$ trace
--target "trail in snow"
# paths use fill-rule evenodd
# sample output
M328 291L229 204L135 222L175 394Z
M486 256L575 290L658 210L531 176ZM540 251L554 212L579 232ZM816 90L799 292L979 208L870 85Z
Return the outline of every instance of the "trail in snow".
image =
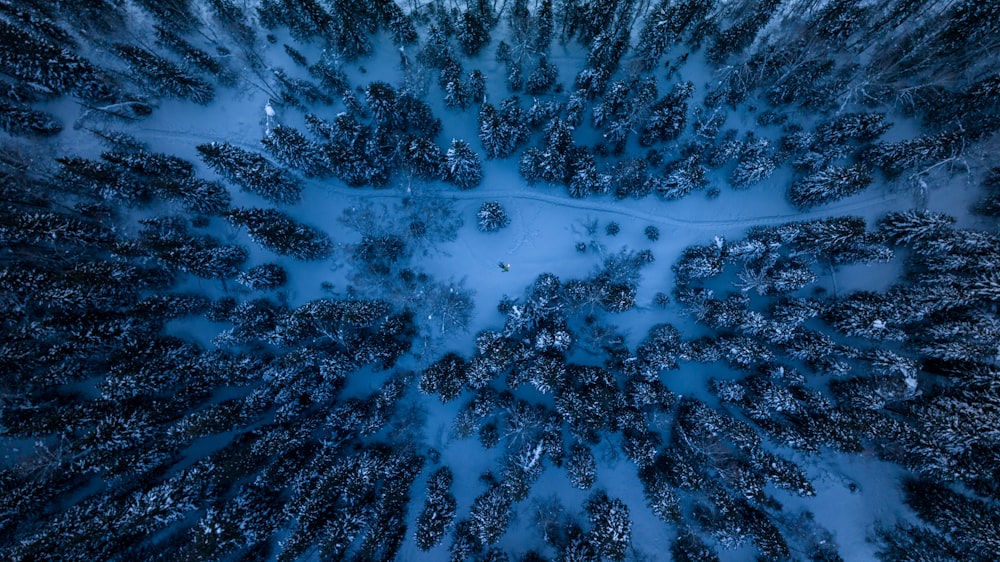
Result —
M657 209L668 211L673 202L659 200L652 196L639 200L616 200L611 196L597 196L586 199L574 199L570 197L544 193L538 190L559 188L543 184L538 187L525 186L523 182L518 188L492 189L484 186L461 192L450 186L429 193L449 200L466 201L489 199L507 199L539 202L568 209L592 211L600 215L632 218L662 225L700 228L707 230L745 227L820 219L883 206L897 208L892 204L912 196L907 190L868 191L863 199L849 198L840 202L807 211L792 210L787 213L768 215L750 215L733 219L700 219L675 216L659 212L646 212L628 208L631 203L647 205L647 201L653 201ZM320 189L329 193L362 199L402 199L408 195L395 188L348 187L335 177L326 180L304 179L303 184L306 188ZM154 134L158 140L194 141L192 145L210 140L199 134L155 129L139 129L141 133ZM265 153L260 144L227 139L226 142L247 150ZM489 184L490 176L484 175L484 182ZM706 204L710 209L714 203L710 202ZM699 197L698 192L688 197Z

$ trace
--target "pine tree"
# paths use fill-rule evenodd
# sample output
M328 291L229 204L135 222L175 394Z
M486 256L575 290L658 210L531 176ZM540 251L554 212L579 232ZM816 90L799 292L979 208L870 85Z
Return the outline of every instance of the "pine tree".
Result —
M285 214L273 209L236 208L223 214L235 226L244 227L252 239L263 247L278 254L289 255L297 259L309 261L325 259L333 252L333 241L323 232L310 226L301 224Z
M445 466L432 473L428 480L424 506L417 519L416 544L421 550L426 551L441 543L447 530L452 524L455 518L456 500L450 490L453 478L451 469Z
M453 139L450 147L445 154L444 169L444 180L455 184L462 190L470 189L479 185L482 180L482 166L478 156L466 141L458 139Z
M0 69L6 74L29 83L37 84L45 90L56 94L72 93L86 100L109 102L118 98L117 81L69 49L21 29L4 18L0 23L0 44L9 46L0 55Z
M463 51L467 56L472 57L476 56L484 46L490 42L490 30L492 23L489 14L478 13L477 11L469 10L461 14L457 35L457 39Z
M185 221L168 217L140 220L144 227L140 232L139 244L165 265L206 278L232 278L238 273L238 269L248 258L248 251L240 246L227 246L208 236L195 236L188 233Z
M483 204L477 214L478 221L480 230L486 232L495 232L500 230L509 225L510 220L507 214L497 201L491 201Z
M53 115L19 104L0 99L0 129L14 135L26 135L49 136L55 135L63 129L62 125Z
M730 184L737 189L745 188L760 182L771 176L776 167L776 162L771 149L771 142L763 138L749 140L743 144L737 165L729 177Z
M488 490L474 499L469 516L470 531L482 547L496 544L506 531L512 515L512 507L513 499L505 485L498 483L490 486Z
M282 125L277 125L261 140L261 144L280 162L286 166L300 170L308 177L313 176L323 176L331 170L329 160L318 144L310 140L303 134L294 128Z
M927 211L903 211L889 213L879 221L879 233L895 243L907 245L929 241L943 234L952 230L952 226L955 222L955 218L944 214Z
M558 77L558 68L553 64L549 63L545 56L540 58L536 67L529 75L525 82L524 87L527 94L534 95L539 95L544 93L555 84Z
M296 203L301 197L301 186L296 179L274 165L258 153L250 152L227 143L213 143L201 144L196 147L202 159L220 175L244 189L276 203Z
M590 497L585 505L591 525L591 530L587 533L588 540L599 555L617 561L624 560L629 545L631 541L631 521L628 507L620 500L616 498L609 498L604 491L599 491Z
M417 177L426 180L441 179L444 174L445 156L435 143L426 139L412 136L402 151L403 164Z
M449 353L424 370L421 374L419 382L419 387L422 392L429 394L438 394L442 402L448 402L458 397L461 392L466 379L467 364L463 358L453 353Z
M687 100L692 96L694 85L690 82L676 84L668 95L656 101L650 108L651 112L640 131L639 142L641 146L650 146L659 142L674 140L679 136L686 126L688 105Z
M200 104L208 104L214 99L215 95L214 87L208 82L187 72L170 61L156 54L135 45L116 43L113 47L114 52L129 64L130 68L144 80L150 89L184 99L188 99Z
M803 209L832 202L859 192L865 189L873 180L872 176L864 166L859 165L851 166L828 166L808 176L793 183L789 189L789 198L798 208Z
M707 169L701 164L699 155L693 155L686 158L672 162L666 165L662 176L652 176L652 190L661 197L668 200L672 200L681 198L696 190L702 189L709 184L706 175Z
M287 279L287 271L280 265L273 263L267 263L252 268L238 275L237 281L252 290L271 290L280 287L286 283Z
M570 447L569 456L566 461L566 468L572 485L579 489L586 490L592 487L596 479L596 462L589 446L583 443L577 442Z
M720 560L718 556L709 545L702 540L688 528L684 528L679 531L676 539L671 548L671 554L677 562L717 562Z

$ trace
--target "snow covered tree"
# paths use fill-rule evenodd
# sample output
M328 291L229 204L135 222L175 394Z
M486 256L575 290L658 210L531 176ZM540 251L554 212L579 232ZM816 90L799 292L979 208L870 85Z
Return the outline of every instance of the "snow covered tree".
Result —
M115 43L112 50L130 65L131 69L145 81L150 89L180 98L188 99L200 104L207 104L215 98L215 92L213 86L208 82L187 72L170 61L156 54L135 45Z
M253 267L247 271L242 273L237 276L237 281L252 290L271 290L280 287L286 283L287 279L287 271L280 265L273 263L269 263Z
M731 26L719 32L713 43L706 52L706 56L709 61L718 64L724 62L728 57L742 52L753 42L759 31L768 23L779 4L779 0L767 0L748 9L751 13L740 19Z
M438 394L442 402L448 402L458 397L462 390L466 380L467 363L462 357L454 353L449 353L425 369L421 373L419 381L419 389L423 392L429 394Z
M497 483L490 486L488 490L474 499L469 516L470 531L482 547L497 543L506 531L512 515L512 509L513 499L508 488L501 483Z
M678 531L677 537L671 547L671 554L676 562L719 562L719 558L712 548L701 539L689 528L684 528Z
M818 276L811 270L809 261L796 257L794 258L780 258L762 264L758 266L748 266L738 275L740 280L739 286L744 292L754 290L760 295L781 295L796 291L815 281Z
M464 53L468 56L473 57L477 55L483 47L490 42L490 30L493 26L492 16L488 13L483 13L479 10L470 9L461 14L457 35L457 39ZM478 2L482 7L487 5L483 2ZM470 8L474 7L470 1Z
M645 339L636 350L636 355L643 365L657 373L663 370L678 369L677 356L680 348L681 338L680 331L670 324L664 323L653 326Z
M510 220L506 212L497 201L491 201L483 204L477 214L478 222L480 230L484 232L495 232L500 230L509 225Z
M198 236L188 233L186 220L168 217L142 219L143 228L139 234L139 245L166 266L188 272L200 277L226 279L237 275L239 268L248 258L248 253L244 247L223 245L210 236Z
M0 43L9 46L0 55L0 69L3 73L29 83L37 84L45 91L61 94L72 93L86 100L108 102L118 99L118 81L82 57L62 45L22 29L16 24L5 19L0 22ZM56 26L52 25L59 33L66 34Z
M276 203L296 203L301 197L301 187L299 181L280 168L275 166L260 154L248 151L227 143L213 143L201 144L196 147L202 159L213 169L223 177L249 192L254 193Z
M737 189L747 188L770 177L776 168L776 162L772 152L770 140L763 138L749 139L743 144L736 167L729 176L730 184Z
M861 161L881 170L890 178L898 176L907 170L920 166L931 166L954 161L962 156L970 140L966 131L951 130L935 134L923 135L913 139L895 142L879 142L863 153Z
M599 491L592 495L588 500L585 507L591 524L591 530L587 533L588 540L599 555L617 561L623 561L631 541L631 523L629 509L620 499L608 497L605 492Z
M825 145L843 145L851 141L867 143L878 138L890 128L891 124L887 121L884 113L845 113L831 120L823 122L815 129L815 144L820 146Z
M554 85L558 75L558 68L553 64L548 62L545 56L540 58L537 66L529 75L525 82L524 87L527 94L534 95L543 94Z
M676 139L685 128L687 121L688 100L693 92L694 86L692 82L677 83L670 93L656 101L650 108L650 114L640 130L639 142L641 146L651 146L656 143Z
M331 165L328 158L319 145L294 128L282 125L277 125L261 140L261 144L280 162L286 166L300 170L308 177L313 176L322 176L329 173Z
M789 198L793 204L802 209L832 202L859 192L865 189L873 180L872 176L864 166L859 165L851 166L828 166L808 176L793 183L789 189Z
M221 56L214 56L192 44L173 31L162 25L173 26L172 22L167 21L154 26L158 43L171 50L179 56L188 68L195 69L212 74L219 80L220 84L230 86L235 84L236 74L220 61Z
M576 488L584 490L590 489L593 485L596 479L596 462L589 446L584 443L576 442L569 448L569 455L566 461L566 468L571 484Z
M313 227L299 223L284 213L273 209L236 208L226 212L224 216L235 226L246 228L250 237L264 248L279 254L288 255L301 260L321 260L329 256L333 250L333 243L327 234Z
M632 198L638 199L647 196L652 188L648 172L648 164L646 160L641 158L627 158L620 161L614 166L611 177L612 186L614 190L615 197L619 199Z
M707 169L702 165L698 155L692 155L686 158L671 162L666 165L662 176L655 176L651 178L653 192L665 199L670 200L682 198L693 191L701 189L708 185L708 180L706 176Z
M927 241L936 238L945 232L952 230L955 218L944 214L923 210L890 212L878 222L879 233L895 243L906 245Z
M33 109L27 106L0 99L0 129L14 135L26 135L51 136L60 132L63 128L61 123L53 116L47 113Z
M503 101L498 109L486 102L482 105L479 115L479 137L488 158L503 158L511 155L520 146L527 142L529 135L527 124L516 96Z
M445 163L445 156L437 145L429 140L417 137L412 137L401 152L402 159L404 166L412 172L416 177L428 180L441 178L443 174L443 167Z
M712 0L683 0L679 2L671 0L661 0L649 12L641 29L635 51L645 70L652 70L672 45L680 41L683 35L690 27L700 25L712 7Z
M962 547L970 552L993 552L1000 547L1000 510L986 502L952 490L945 485L922 479L910 479L903 483L904 499L920 518L936 527Z
M458 139L453 139L450 147L445 154L444 167L444 180L453 183L463 190L475 187L481 183L483 174L481 163L478 156L466 141Z
M723 246L721 242L717 244L702 246L692 246L685 249L681 257L673 267L677 283L680 287L686 285L695 280L704 279L716 276L722 273L725 264L723 260Z
M424 506L417 519L417 528L415 538L417 546L423 551L427 551L441 543L447 530L454 522L457 502L454 496L450 491L453 479L452 470L445 466L432 473L427 482Z

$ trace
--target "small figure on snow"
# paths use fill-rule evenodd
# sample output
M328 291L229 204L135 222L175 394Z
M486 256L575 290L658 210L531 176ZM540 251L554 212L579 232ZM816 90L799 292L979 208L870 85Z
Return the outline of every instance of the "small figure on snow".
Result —
M509 272L511 266L509 263L505 263L501 260L498 264L502 272Z

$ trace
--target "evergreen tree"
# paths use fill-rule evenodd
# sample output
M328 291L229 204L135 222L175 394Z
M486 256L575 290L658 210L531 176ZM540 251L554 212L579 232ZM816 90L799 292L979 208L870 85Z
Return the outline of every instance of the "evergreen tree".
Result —
M687 100L692 96L694 85L690 82L676 84L670 94L656 101L651 107L651 112L640 131L639 142L641 146L650 146L658 142L674 140L679 136L686 126L688 105Z
M512 515L512 507L513 499L508 488L500 483L490 485L488 490L474 499L470 512L469 519L470 531L481 546L488 546L494 544L501 538L506 531Z
M60 132L63 128L61 123L53 116L47 113L19 104L0 99L0 129L14 135L26 135L51 136Z
M439 544L443 539L445 533L455 519L456 499L450 491L453 478L451 469L445 466L432 473L428 480L424 506L417 519L416 544L421 550L426 551Z
M589 446L583 443L577 442L570 447L569 456L566 461L566 468L572 485L579 489L586 490L592 487L596 479L596 462Z
M118 96L117 81L69 49L21 29L4 18L0 23L0 43L8 46L0 55L0 69L3 73L29 83L37 84L46 91L58 94L72 93L86 100L105 102L115 100Z
M745 188L760 182L771 176L776 167L776 162L771 150L770 142L762 137L757 139L748 139L741 149L737 165L730 175L729 179L732 186L737 189Z
M444 180L453 183L463 190L474 188L482 182L482 166L478 156L466 141L458 139L453 139L450 147L445 154L444 169Z
M671 547L671 554L677 562L718 562L719 558L709 545L703 541L689 529L686 528L679 531L676 539Z
M709 184L706 175L707 170L702 164L698 155L693 155L686 158L672 162L666 165L662 176L652 176L652 190L658 195L668 200L679 199L696 190L702 189Z
M280 162L286 166L300 170L307 176L322 176L329 172L330 164L327 156L322 150L318 144L310 140L303 134L294 128L282 125L277 125L261 140L261 144Z
M490 42L490 31L492 23L490 14L471 9L461 14L457 35L457 39L464 53L468 56L473 57L477 55L483 47Z
M533 95L543 94L554 85L558 76L558 68L544 57L540 58L536 67L529 75L525 82L524 86L526 93Z
M273 209L236 208L223 214L233 225L246 228L250 237L264 248L279 254L288 255L301 260L321 260L329 256L333 250L333 241L323 232L310 226L301 224L285 214Z
M242 246L227 246L208 236L194 236L189 233L183 220L167 217L152 219L144 219L140 221L144 226L139 235L139 243L142 248L149 252L165 265L206 278L232 278L238 273L238 268L248 259L248 252Z
M853 166L829 166L793 183L789 189L789 199L798 207L802 209L835 201L862 191L874 180L865 167L858 165Z
M429 394L438 394L442 402L448 402L458 397L461 392L466 379L467 364L463 358L453 353L449 353L424 370L421 374L419 382L419 387L422 392Z
M170 61L156 54L135 45L116 43L113 47L114 52L129 64L130 68L144 80L150 89L181 98L188 99L200 104L207 104L215 98L215 92L213 86L208 82L198 77L188 73Z
M620 561L625 559L626 552L631 540L631 521L628 507L620 500L616 498L609 498L603 491L599 491L590 497L585 505L591 525L591 529L587 536L589 541L599 555L613 560Z
M213 169L222 176L242 188L276 203L295 203L300 199L301 187L298 181L283 170L275 166L258 153L250 152L227 143L213 143L201 144L196 147L202 159Z
M237 281L252 290L271 290L283 286L287 280L287 272L282 266L272 263L256 266L238 275Z
M495 232L500 230L509 225L510 220L507 214L497 201L491 201L483 204L477 214L478 221L480 230L484 232Z
M437 145L429 140L413 136L406 145L402 153L403 164L417 177L426 180L441 179L444 174L445 156Z

